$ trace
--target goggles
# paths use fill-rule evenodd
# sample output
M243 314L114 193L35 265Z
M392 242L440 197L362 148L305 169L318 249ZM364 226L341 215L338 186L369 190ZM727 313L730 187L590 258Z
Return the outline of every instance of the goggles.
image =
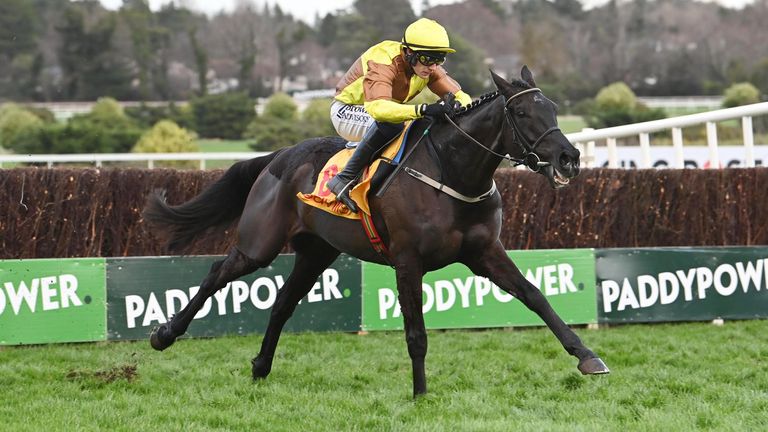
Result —
M441 65L445 62L446 58L446 54L444 52L426 51L416 51L415 54L418 61L424 66Z

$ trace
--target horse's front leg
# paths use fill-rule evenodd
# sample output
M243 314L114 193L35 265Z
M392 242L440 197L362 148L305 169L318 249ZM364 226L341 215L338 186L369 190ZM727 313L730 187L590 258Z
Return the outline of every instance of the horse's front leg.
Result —
M419 257L405 258L401 255L401 261L395 265L398 294L398 298L403 316L405 333L408 351L412 362L413 378L413 392L414 398L427 392L425 368L425 359L427 351L427 337L422 308L422 285L423 271Z
M553 309L539 289L529 282L522 274L517 267L507 255L501 243L497 241L495 245L477 256L464 262L477 275L487 277L502 289L516 297L527 307L538 315L546 324L559 340L567 352L579 359L578 369L584 374L600 374L609 373L609 370L602 360L593 352L583 345L580 339L562 320Z

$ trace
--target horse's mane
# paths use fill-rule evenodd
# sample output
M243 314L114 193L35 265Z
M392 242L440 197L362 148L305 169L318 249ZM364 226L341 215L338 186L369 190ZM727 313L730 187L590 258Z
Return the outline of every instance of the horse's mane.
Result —
M482 95L477 99L473 100L470 104L459 109L455 114L457 117L473 110L479 106L486 104L488 102L493 100L500 95L499 91L497 90ZM532 88L529 84L521 80L515 80L509 84L516 87L520 87L524 89Z

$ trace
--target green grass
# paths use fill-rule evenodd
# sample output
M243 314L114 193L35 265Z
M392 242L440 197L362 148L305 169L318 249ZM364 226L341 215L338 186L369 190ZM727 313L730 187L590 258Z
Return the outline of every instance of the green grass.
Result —
M212 139L198 139L197 142L200 148L200 152L210 153L223 152L251 152L254 150L249 147L252 140L234 140ZM206 162L206 169L214 169L227 168L235 162L234 160L210 160Z
M284 335L269 379L252 382L249 361L258 350L260 336L180 341L163 353L151 351L148 341L0 348L1 429L11 431L114 430L381 431L553 431L768 430L768 350L765 321L727 322L722 328L706 324L627 326L596 330L578 329L582 339L612 367L612 375L583 377L575 369L576 360L565 353L548 330L430 332L430 349L427 361L429 395L415 401L411 399L411 369L402 333Z
M199 139L196 141L199 146L201 152L250 152L254 150L249 147L253 140L234 140L212 139Z
M588 126L581 116L571 115L566 115L564 116L558 116L558 125L565 134L576 132L580 132L584 128Z

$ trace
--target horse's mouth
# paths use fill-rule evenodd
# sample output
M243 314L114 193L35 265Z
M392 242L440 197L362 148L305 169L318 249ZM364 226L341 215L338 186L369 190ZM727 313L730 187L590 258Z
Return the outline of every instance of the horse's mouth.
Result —
M553 180L559 187L563 187L569 184L570 180L570 179L562 175L555 168L554 173Z
M550 165L545 168L545 172L547 177L550 181L551 186L555 189L558 189L567 186L570 182L570 178L562 174L554 167L554 166Z

